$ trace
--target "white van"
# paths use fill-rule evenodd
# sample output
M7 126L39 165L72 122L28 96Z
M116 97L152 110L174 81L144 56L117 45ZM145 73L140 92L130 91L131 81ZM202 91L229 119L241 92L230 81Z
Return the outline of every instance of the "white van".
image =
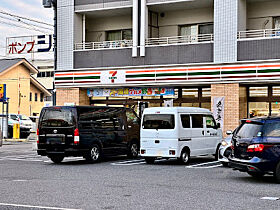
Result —
M222 132L219 125L217 125L212 114L209 110L201 108L185 107L156 107L152 108L146 108L143 113L141 124L140 139L140 153L145 159L147 163L153 163L156 158L179 158L183 163L188 164L190 156L212 155L216 155L218 150L219 144L222 139Z

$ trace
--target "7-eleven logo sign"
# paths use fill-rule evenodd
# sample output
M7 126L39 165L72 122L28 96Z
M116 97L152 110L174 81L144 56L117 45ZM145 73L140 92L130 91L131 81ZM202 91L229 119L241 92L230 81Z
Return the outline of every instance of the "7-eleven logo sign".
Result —
M113 84L115 82L115 78L116 80L117 78L116 74L117 76L117 71L110 71L109 73L111 76L109 78Z
M125 75L125 70L114 70L110 71L101 71L101 77L100 77L102 85L103 84L122 84L126 82Z

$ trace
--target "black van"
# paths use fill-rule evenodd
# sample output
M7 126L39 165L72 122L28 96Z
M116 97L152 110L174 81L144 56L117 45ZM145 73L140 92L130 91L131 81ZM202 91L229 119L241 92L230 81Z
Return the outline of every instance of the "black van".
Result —
M66 156L82 156L87 160L93 162L98 162L103 155L120 155L126 154L130 157L134 158L138 156L140 137L140 120L135 112L131 108L117 107L105 107L83 106L56 106L52 107L46 107L42 109L39 120L37 132L38 138L38 145L37 154L44 156L48 156L54 163L60 163Z

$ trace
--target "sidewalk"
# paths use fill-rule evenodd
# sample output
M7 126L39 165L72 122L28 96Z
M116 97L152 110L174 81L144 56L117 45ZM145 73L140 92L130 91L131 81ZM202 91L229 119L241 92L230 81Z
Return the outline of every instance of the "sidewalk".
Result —
M26 142L24 143L31 142L36 142L37 140L37 135L35 133L31 133L27 138L23 139L17 139L11 138L7 139L3 139L3 145L12 143L17 142Z

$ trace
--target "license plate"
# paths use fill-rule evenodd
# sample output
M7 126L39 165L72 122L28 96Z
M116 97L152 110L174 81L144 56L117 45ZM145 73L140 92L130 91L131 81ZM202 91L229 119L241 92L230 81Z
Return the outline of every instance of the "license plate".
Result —
M51 137L53 138L48 138L47 140L47 144L60 144L64 143L64 142L62 137Z

